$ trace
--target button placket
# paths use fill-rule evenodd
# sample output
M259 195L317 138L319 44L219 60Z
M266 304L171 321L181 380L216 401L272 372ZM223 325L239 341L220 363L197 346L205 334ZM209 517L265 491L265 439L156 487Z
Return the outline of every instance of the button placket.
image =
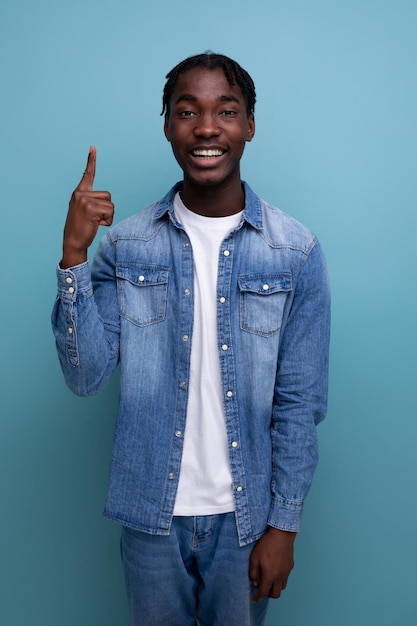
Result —
M225 353L229 351L229 345L227 342L227 338L221 346L221 350ZM226 257L226 259L231 259L231 252L229 248L227 248L223 250L223 257ZM226 297L223 295L219 297L219 303L221 304L225 304L226 302ZM229 274L231 267L228 263L227 263L227 264L224 271Z
M179 333L178 340L178 360L176 372L179 390L176 403L174 428L172 434L174 442L169 459L169 471L167 475L170 497L174 502L175 487L179 478L182 449L184 442L184 435L187 398L192 322L192 312L193 300L192 296L193 274L193 265L192 248L188 241L184 241L185 233L180 243L181 262L178 267L182 269L179 277L178 294L180 305L179 310L178 329Z
M234 241L233 236L224 244L225 249L221 251L219 263L219 283L217 295L219 325L222 339L219 346L223 389L225 400L225 406L226 420L228 424L228 446L232 456L231 467L235 494L245 501L243 462L241 456L241 450L239 442L238 411L236 392L235 370L233 353L231 327L230 292L231 277L233 266L232 262Z

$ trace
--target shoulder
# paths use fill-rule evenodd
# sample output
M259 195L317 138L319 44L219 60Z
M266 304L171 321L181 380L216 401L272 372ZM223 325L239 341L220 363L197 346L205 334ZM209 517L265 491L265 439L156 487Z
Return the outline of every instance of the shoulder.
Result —
M255 194L245 182L246 204L245 210L249 217L249 221L256 227L259 233L271 247L281 248L284 247L297 249L303 252L308 253L317 242L317 238L313 232L303 224L277 207L268 202Z
M267 202L262 200L263 214L263 230L265 237L269 239L269 243L274 247L288 247L295 248L308 253L317 242L317 237L310 229L300 222L280 209Z
M113 226L108 231L108 236L112 241L116 241L120 239L141 237L155 230L156 226L155 214L159 203L156 202L125 219Z
M172 208L173 200L177 186L174 186L162 199L152 203L143 209L113 226L108 231L108 237L114 243L122 239L151 239L167 223L169 218L168 213Z

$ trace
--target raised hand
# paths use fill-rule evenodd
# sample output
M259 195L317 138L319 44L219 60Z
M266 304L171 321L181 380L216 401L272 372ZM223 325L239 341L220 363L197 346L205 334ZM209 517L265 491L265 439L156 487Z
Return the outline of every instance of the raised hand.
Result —
M63 249L63 255L60 265L63 269L85 262L87 258L87 251L94 239L100 225L110 226L113 220L114 206L111 200L111 194L106 191L93 191L93 186L96 167L96 147L90 147L86 168L80 182L72 193L64 230Z

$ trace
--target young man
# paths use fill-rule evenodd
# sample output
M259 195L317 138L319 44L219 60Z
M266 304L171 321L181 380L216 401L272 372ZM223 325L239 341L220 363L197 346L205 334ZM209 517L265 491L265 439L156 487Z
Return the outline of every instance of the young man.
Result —
M105 514L122 525L122 553L133 624L144 626L226 625L231 626L260 625L265 620L268 598L279 598L293 566L293 545L317 460L316 424L324 418L326 407L329 326L329 293L325 263L318 241L305 227L259 198L240 178L240 160L245 146L254 136L255 91L252 79L235 61L221 55L205 54L185 59L168 74L163 96L164 130L184 177L163 199L109 230L101 241L90 276L87 253L100 224L111 225L114 209L109 192L93 191L97 150L90 149L86 170L71 199L64 234L63 255L58 272L58 296L52 317L60 360L69 387L80 396L100 392L119 362L121 367L120 396L109 488Z

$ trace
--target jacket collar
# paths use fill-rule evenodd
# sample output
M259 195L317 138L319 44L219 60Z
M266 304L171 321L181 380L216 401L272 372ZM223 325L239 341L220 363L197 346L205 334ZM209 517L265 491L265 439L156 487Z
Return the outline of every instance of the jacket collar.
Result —
M250 224L257 230L261 230L263 226L261 203L260 199L252 190L246 182L242 181L245 194L245 204L243 213L242 222L246 221ZM173 201L176 193L182 189L182 181L176 183L157 205L155 213L155 218L158 219L162 218L167 212L172 220L174 217Z

